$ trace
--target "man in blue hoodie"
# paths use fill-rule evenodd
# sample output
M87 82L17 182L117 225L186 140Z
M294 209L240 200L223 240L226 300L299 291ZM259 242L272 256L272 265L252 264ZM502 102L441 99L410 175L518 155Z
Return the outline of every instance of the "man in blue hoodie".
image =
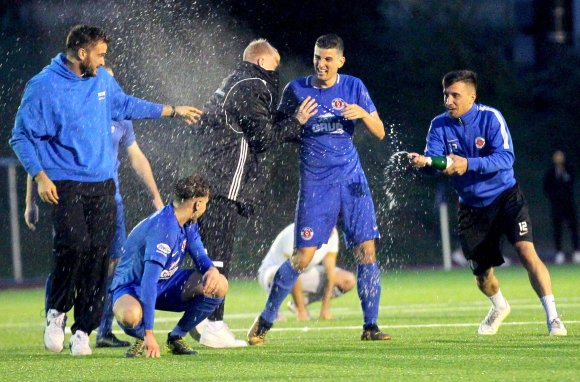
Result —
M112 120L155 118L180 116L189 123L198 122L202 112L194 107L156 104L126 95L111 75L103 68L109 40L105 32L96 27L77 25L71 29L67 37L65 53L59 53L50 64L28 82L18 111L10 143L27 172L38 185L38 194L43 201L53 205L52 215L54 231L54 265L47 303L48 310L44 338L45 347L50 351L59 352L63 350L66 313L74 307L75 322L71 328L70 350L73 355L88 355L92 353L89 343L89 334L99 325L105 293L110 248L115 230L116 215L114 178L116 163L110 128Z
M504 234L514 247L522 264L526 269L532 286L542 303L546 313L549 335L564 336L568 334L557 312L549 272L537 254L533 243L532 226L527 203L514 176L513 165L515 158L512 140L507 124L498 109L475 103L477 88L477 73L467 70L448 72L442 79L444 102L447 111L433 119L427 137L425 155L410 153L409 158L413 167L424 168L427 164L426 157L447 156L454 162L441 173L450 177L453 185L459 195L458 231L463 251L475 276L478 287L491 300L492 306L478 329L479 335L495 335L501 323L509 314L511 310L499 287L499 282L494 273L494 268L504 263L500 247L500 239Z

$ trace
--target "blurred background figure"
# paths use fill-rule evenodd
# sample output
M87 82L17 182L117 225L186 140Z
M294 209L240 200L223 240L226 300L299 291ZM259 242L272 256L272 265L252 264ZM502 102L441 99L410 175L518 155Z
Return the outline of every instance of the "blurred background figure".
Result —
M566 262L566 255L562 248L562 226L565 222L569 229L573 247L572 261L575 263L580 263L580 250L578 236L578 230L576 208L574 197L574 187L575 177L574 168L566 163L566 157L564 152L560 150L556 150L552 156L553 165L545 174L543 186L544 192L549 200L551 209L553 228L553 237L556 253L554 260L555 264L562 264Z

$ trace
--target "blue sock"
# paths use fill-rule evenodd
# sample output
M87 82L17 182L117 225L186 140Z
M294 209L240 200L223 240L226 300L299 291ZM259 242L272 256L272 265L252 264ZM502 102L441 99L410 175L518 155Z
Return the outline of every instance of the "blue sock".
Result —
M193 298L193 299L188 305L182 317L178 322L174 329L172 330L170 335L173 336L185 337L191 329L192 329L198 324L213 313L215 309L219 306L224 299L222 298L214 298L201 295Z
M112 294L108 292L105 298L105 303L103 309L103 313L97 335L99 337L112 332L112 323L114 316L113 311Z
M371 264L359 264L357 271L357 289L363 313L364 323L364 329L377 324L378 318L379 304L381 291L380 278L380 270L379 270L376 262Z
M294 285L300 273L292 268L289 260L288 260L282 264L275 275L265 308L261 314L261 317L269 323L273 323L277 316L280 306Z

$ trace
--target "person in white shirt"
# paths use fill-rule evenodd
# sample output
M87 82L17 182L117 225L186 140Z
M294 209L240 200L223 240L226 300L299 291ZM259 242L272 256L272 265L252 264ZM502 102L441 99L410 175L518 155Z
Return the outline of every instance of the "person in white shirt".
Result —
M298 320L309 320L307 305L317 301L322 302L319 318L325 320L331 319L330 308L330 300L352 290L356 283L355 274L335 266L339 248L339 239L337 229L334 228L327 243L322 245L315 253L313 259L297 280L291 292L292 299L287 306L296 313ZM258 272L258 281L264 290L269 293L274 276L279 267L287 260L291 258L294 251L294 224L290 224L279 233L262 262Z

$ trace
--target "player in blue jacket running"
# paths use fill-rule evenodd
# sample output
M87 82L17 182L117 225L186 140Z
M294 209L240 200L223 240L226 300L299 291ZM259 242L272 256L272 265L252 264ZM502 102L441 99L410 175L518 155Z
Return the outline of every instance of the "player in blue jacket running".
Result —
M504 263L500 248L500 239L505 234L517 252L520 260L526 269L532 286L542 303L546 312L549 335L564 336L568 333L557 313L548 270L537 254L533 244L532 225L526 200L514 177L513 165L515 158L511 136L504 118L497 109L475 103L477 92L477 75L470 70L448 72L443 78L443 90L446 112L433 119L427 137L427 143L424 155L410 152L409 157L413 167L422 168L426 166L426 157L447 156L453 160L453 164L444 170L443 174L451 177L451 181L459 196L458 231L463 251L476 278L478 288L492 301L492 306L478 329L480 335L495 335L501 323L510 313L510 306L503 296L493 268Z
M314 75L292 81L285 89L278 111L290 116L304 101L315 100L317 105L303 130L300 149L300 186L295 223L295 242L296 252L292 258L281 265L274 278L266 306L249 331L248 340L251 345L262 345L266 335L276 317L279 307L295 283L299 275L310 263L316 250L327 242L335 225L341 226L347 247L352 248L358 263L357 284L364 320L362 340L385 340L391 338L377 327L380 292L380 272L376 262L374 241L379 235L371 193L352 138L357 123L361 124L375 137L380 140L384 138L384 126L366 88L360 79L337 72L345 63L343 40L334 33L318 37L314 50Z
M209 186L200 176L191 176L178 181L174 188L174 199L172 203L143 220L132 230L123 247L121 260L118 266L110 289L113 294L114 314L119 324L127 334L137 339L134 345L125 353L128 358L142 355L146 349L146 357L159 357L160 349L153 332L154 324L154 313L156 309L175 312L185 312L174 328L168 335L167 344L172 354L185 355L196 355L195 351L190 348L183 338L196 325L210 315L223 300L228 288L227 280L217 269L207 255L199 234L197 220L205 211L209 196ZM185 269L181 267L186 254L192 258L195 269Z

